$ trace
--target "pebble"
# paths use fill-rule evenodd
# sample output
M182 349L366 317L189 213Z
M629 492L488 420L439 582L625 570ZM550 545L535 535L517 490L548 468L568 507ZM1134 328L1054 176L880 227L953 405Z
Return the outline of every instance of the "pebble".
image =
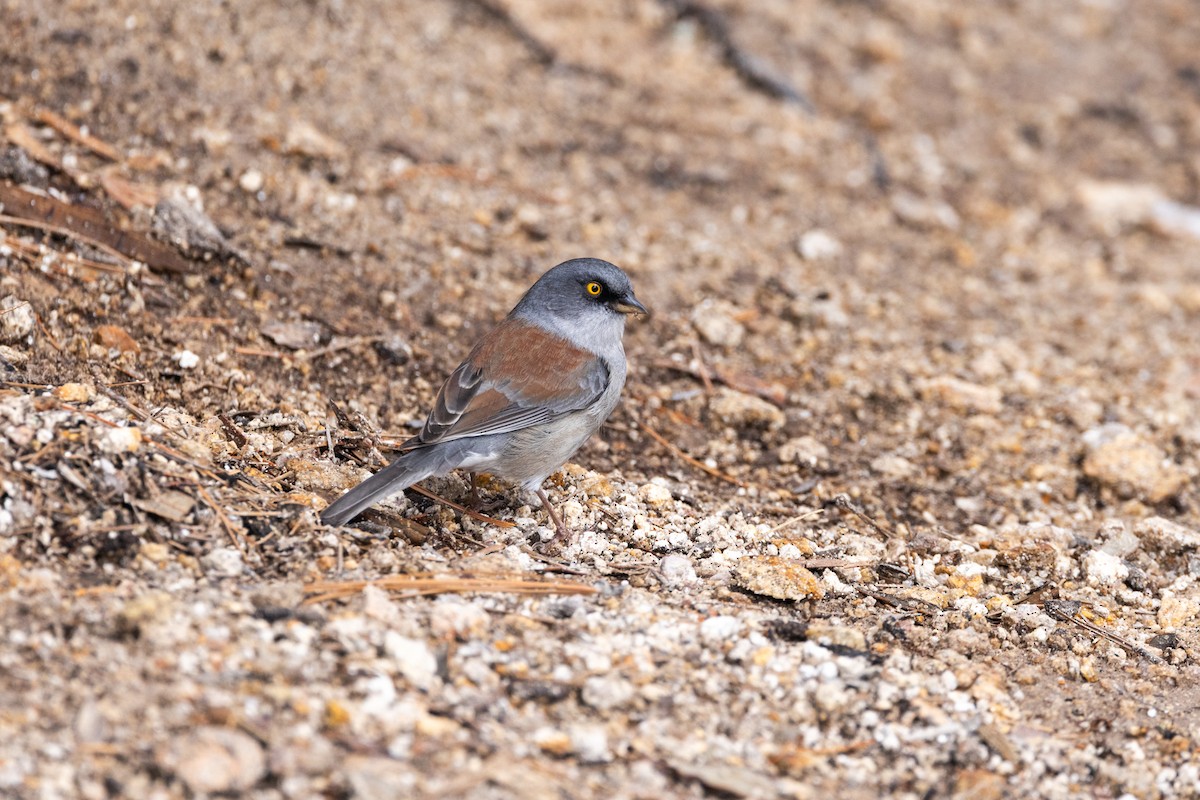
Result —
M787 441L778 449L778 456L780 463L794 463L806 466L814 466L829 459L829 450L823 443L811 436L801 436Z
M905 191L900 191L893 195L891 201L892 211L899 220L914 227L924 229L934 229L957 230L960 225L960 218L956 211L946 203L938 200L923 198Z
M418 689L427 690L431 688L438 682L436 657L425 641L404 636L391 629L384 636L384 653L393 660L396 668L402 676Z
M198 795L248 791L266 775L266 758L262 748L256 740L240 730L210 726L200 728L171 743L159 759L164 768L173 773L185 784L191 793Z
M1159 608L1156 617L1159 627L1166 631L1175 631L1185 627L1190 627L1200 614L1200 597L1195 596L1195 590L1182 594L1178 594L1168 588L1162 592Z
M457 597L444 597L434 604L430 612L430 632L439 639L451 637L463 641L481 638L488 629L491 619L487 612L476 604L468 603Z
M1137 536L1149 549L1168 554L1175 555L1191 551L1200 550L1200 532L1167 519L1155 516L1138 522L1134 530Z
M200 362L200 356L189 350L185 349L174 354L172 358L179 366L182 369L194 369Z
M693 311L692 324L695 329L706 342L719 347L732 348L737 347L743 340L746 332L744 326L735 319L732 308L725 304L712 301L704 301Z
M347 756L341 765L341 773L346 777L352 791L351 796L357 800L393 800L400 798L413 796L417 775L406 762L380 756L355 755Z
M1188 474L1175 464L1171 463L1157 446L1145 440L1128 427L1117 423L1110 423L1087 430L1082 437L1085 448L1085 456L1082 467L1083 473L1123 498L1136 498L1152 503L1164 501L1178 494L1188 482Z
M917 473L917 467L910 460L895 454L883 454L873 459L870 463L871 470L880 476L892 479L902 479L910 477Z
M674 500L673 496L669 488L657 482L652 482L642 485L638 490L638 498L652 508L661 509L669 507L673 504Z
M141 429L136 427L119 427L117 428L106 428L100 436L97 442L98 448L104 452L117 454L134 452L138 450L141 444L143 437Z
M679 554L667 554L659 561L659 575L668 586L674 587L691 585L698 581L697 573L690 559L686 556Z
M65 402L78 403L89 403L95 396L95 390L89 384L75 383L67 383L56 388L53 393L55 397Z
M571 750L582 763L601 763L611 760L607 730L600 724L581 723L572 726L569 730L569 738Z
M1141 540L1120 520L1110 520L1101 525L1100 536L1103 542L1099 550L1116 557L1123 559L1135 552L1141 545Z
M998 414L1002 409L1002 393L998 387L980 385L949 376L940 376L925 381L920 388L924 396L928 399L936 401L950 408L969 413Z
M249 169L242 173L239 179L239 185L242 190L249 194L254 194L262 190L265 183L265 178L262 172L256 169Z
M812 262L832 259L841 254L843 249L842 244L835 238L824 230L814 229L804 233L797 239L795 248L798 255L805 260Z
M706 618L699 626L699 633L702 640L711 645L735 638L740 635L742 628L742 621L736 617L723 615Z
M636 689L632 683L618 676L605 674L589 677L584 683L581 692L581 698L585 704L597 710L603 711L626 705L635 697Z
M1129 569L1119 558L1101 550L1092 550L1085 555L1083 561L1084 572L1089 585L1101 587L1110 587L1120 582L1129 575Z
M33 332L35 325L35 314L30 304L11 294L0 298L0 344L16 344L21 342Z
M734 565L732 573L732 584L738 588L778 600L794 601L823 598L825 594L825 588L819 578L807 568L783 558L771 556L750 556L738 560Z
M232 578L241 576L245 567L244 559L240 551L231 547L218 547L203 556L200 561L208 576L216 578Z
M786 416L778 407L758 397L723 387L714 394L709 403L709 410L727 425L744 427L761 428L771 431L781 428L786 422Z

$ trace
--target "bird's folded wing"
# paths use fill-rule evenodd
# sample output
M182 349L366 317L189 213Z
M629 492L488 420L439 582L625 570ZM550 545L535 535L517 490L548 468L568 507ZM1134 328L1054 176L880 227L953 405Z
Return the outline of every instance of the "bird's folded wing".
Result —
M443 386L421 433L405 444L411 447L421 447L445 441L514 431L546 422L566 413L583 409L594 403L606 389L610 380L609 371L603 360L591 352L574 346L565 340L523 320L508 318L478 344L467 358L451 375Z

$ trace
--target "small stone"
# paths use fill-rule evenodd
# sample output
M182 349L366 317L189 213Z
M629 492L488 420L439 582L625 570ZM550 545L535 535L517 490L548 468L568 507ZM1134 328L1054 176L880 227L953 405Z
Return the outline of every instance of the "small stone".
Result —
M243 556L237 549L230 547L219 547L214 549L201 558L200 562L208 576L218 578L232 578L241 576L245 566Z
M732 583L735 587L760 595L780 600L796 601L808 599L819 599L824 597L825 589L818 577L808 569L787 559L771 556L752 556L739 559L733 567Z
M764 429L771 431L781 428L787 422L784 413L774 405L763 399L723 387L715 393L709 403L709 410L723 422L729 425Z
M638 490L638 497L645 503L652 508L659 509L663 509L672 505L674 501L671 491L667 487L655 482L642 485Z
M247 169L240 177L238 182L241 189L249 194L255 194L261 190L265 183L265 178L262 172L256 169Z
M136 427L106 428L97 440L97 446L104 452L117 454L134 452L138 450L143 439L141 429Z
M1176 555L1200 549L1200 532L1161 517L1151 517L1136 523L1135 534L1149 549L1171 555Z
M806 466L815 466L829 458L829 450L823 443L811 436L801 436L787 441L779 448L778 457L780 463L794 463Z
M98 344L108 349L116 349L122 352L140 352L140 346L127 331L117 325L99 325L93 333L93 340Z
M90 402L95 397L95 391L90 385L79 383L67 383L56 388L53 393L55 397L65 402L82 403Z
M532 739L533 743L544 752L557 756L564 756L572 753L572 741L568 735L556 729L548 728L542 728L534 732Z
M708 618L700 624L699 631L701 639L711 645L735 638L740 634L743 625L737 617L722 615Z
M172 355L172 360L176 361L181 369L193 369L200 363L200 359L198 355L186 349Z
M347 756L340 766L340 771L350 785L351 795L356 800L393 800L400 798L413 796L418 774L406 762L380 756L355 755Z
M796 240L796 251L805 261L818 261L831 259L840 255L843 249L842 244L830 234L820 229L816 229L805 232Z
M807 626L807 639L823 645L830 645L860 652L867 650L867 642L865 633L859 629L842 626L831 625L819 622L815 622Z
M1103 542L1099 550L1123 560L1136 551L1141 545L1140 539L1128 529L1126 525L1120 520L1109 520L1101 526L1100 536Z
M905 479L916 474L917 468L911 461L898 455L892 454L883 454L870 461L871 470L883 477L894 479Z
M5 345L0 344L0 362L7 362L13 366L20 367L24 366L29 360L29 356L27 352Z
M1101 550L1093 550L1085 555L1083 562L1085 576L1089 585L1103 587L1112 586L1129 576L1129 569L1120 559Z
M948 376L941 376L925 381L920 388L923 395L928 399L936 401L950 408L970 413L996 414L1002 410L1002 394L999 388L992 386L984 386Z
M1160 628L1167 631L1175 631L1192 624L1195 619L1200 616L1200 598L1190 594L1178 595L1170 590L1163 590L1156 618Z
M635 687L629 681L614 675L595 675L586 680L581 691L581 698L585 704L597 710L603 711L626 705L635 695Z
M0 343L7 344L15 344L20 342L33 332L35 325L35 314L30 304L10 294L0 299Z
M1091 429L1082 435L1086 453L1082 467L1084 474L1111 489L1121 498L1137 498L1152 503L1157 503L1175 496L1188 482L1187 472L1168 460L1163 452L1153 444L1143 439L1125 425L1111 423Z
M432 688L437 680L437 659L425 641L403 636L389 629L384 638L384 650L387 656L393 659L400 674L414 686L423 690Z
M160 755L160 761L167 770L172 772L196 795L247 791L259 782L266 773L266 758L262 748L254 738L239 730L219 727L202 727L167 746L166 751Z
M1087 180L1082 182L1076 190L1076 196L1096 229L1107 236L1115 236L1128 228L1143 224L1149 219L1156 204L1167 200L1162 191L1153 185L1121 182Z
M465 641L482 637L491 625L491 618L485 610L476 605L464 601L459 598L447 597L434 604L430 612L430 632L438 638L452 637L460 641Z
M745 327L735 319L733 309L727 304L704 300L694 311L692 317L693 326L705 341L716 346L731 348L737 347L743 340L745 333Z
M689 557L679 554L670 554L663 557L659 563L659 575L668 586L684 586L696 583L699 578Z
M611 760L607 732L602 724L578 724L571 727L569 736L571 749L581 763L601 763Z
M893 195L891 204L893 212L900 221L917 228L956 230L960 224L960 217L953 208L944 202L938 200L923 198L905 191L901 191Z

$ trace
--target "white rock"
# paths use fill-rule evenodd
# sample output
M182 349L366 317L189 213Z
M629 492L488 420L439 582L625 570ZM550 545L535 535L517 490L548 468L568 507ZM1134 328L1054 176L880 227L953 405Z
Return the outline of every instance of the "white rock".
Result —
M1118 557L1109 554L1101 550L1092 550L1086 554L1083 562L1085 575L1090 586L1111 586L1129 576L1129 570Z
M384 652L395 661L397 669L414 687L424 690L432 688L437 680L437 659L425 641L403 636L390 629L384 636Z
M1139 521L1135 526L1135 532L1139 539L1152 549L1171 554L1175 554L1200 549L1200 532L1158 516Z
M726 303L718 303L707 299L695 309L692 315L692 323L697 332L710 344L722 347L736 348L743 340L746 329L733 317L733 309Z
M721 615L706 619L698 626L701 639L711 645L735 638L740 634L742 627L741 621L734 616Z
M598 763L607 761L611 759L609 748L607 732L603 726L598 724L579 724L571 727L569 731L569 736L572 749L580 761L584 763Z
M829 233L819 229L813 229L802 234L796 242L796 252L807 261L815 261L831 259L841 254L843 248L841 243Z
M771 403L758 397L722 387L714 394L709 403L709 410L727 425L763 428L774 431L786 424L786 417L782 411Z
M226 578L238 577L243 573L244 561L241 552L231 547L219 547L214 549L201 558L201 563L209 577Z
M871 470L884 477L898 479L910 477L917 472L916 466L907 459L895 454L884 454L877 457L870 462Z
M829 450L823 443L811 436L806 435L789 440L779 448L778 455L780 463L795 463L807 466L813 466L829 458Z
M1118 558L1124 559L1137 550L1141 545L1141 541L1135 534L1131 532L1121 520L1110 520L1101 526L1100 535L1103 541L1100 550Z
M12 295L8 295L0 299L0 343L7 344L16 344L33 332L35 325L35 314L30 304Z
M181 369L192 369L200 363L200 356L189 350L185 349L172 355L172 360L176 361Z
M142 431L136 427L121 427L117 428L107 428L100 437L97 444L102 451L110 453L124 453L135 452L139 448L142 441Z
M606 710L626 705L635 695L635 687L629 681L614 675L597 675L589 678L585 681L581 691L581 698L586 705L598 710Z
M232 728L203 727L169 745L160 758L164 766L171 771L196 795L246 791L255 785L266 773L266 757L259 743L244 732Z
M680 586L694 584L698 579L694 566L688 557L678 554L670 554L663 557L659 563L659 574L668 586Z
M481 637L490 626L490 618L487 612L478 606L454 597L445 597L433 605L430 614L430 630L433 635L439 638L451 636L461 641Z
M673 503L673 497L671 491L666 487L656 482L653 482L642 485L638 490L638 497L649 506L653 508L660 509L668 507Z
M239 185L242 190L250 194L254 194L260 191L263 187L265 183L265 179L263 173L256 169L248 169L239 177Z

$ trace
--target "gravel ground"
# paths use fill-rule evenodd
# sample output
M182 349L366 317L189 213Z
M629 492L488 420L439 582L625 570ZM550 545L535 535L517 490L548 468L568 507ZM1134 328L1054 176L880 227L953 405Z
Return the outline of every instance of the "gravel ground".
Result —
M836 2L474 0L203 4L0 1L6 36L0 60L0 795L17 798L203 797L760 798L1159 798L1200 796L1200 584L1200 17L1186 0L1042 3ZM500 506L484 520L410 491L345 529L322 529L315 515L418 424L442 378L544 269L583 254L623 265L654 317L629 329L630 378L623 406L548 488L578 536L556 550L539 504L496 481L483 488ZM470 494L462 475L425 486L454 503Z

